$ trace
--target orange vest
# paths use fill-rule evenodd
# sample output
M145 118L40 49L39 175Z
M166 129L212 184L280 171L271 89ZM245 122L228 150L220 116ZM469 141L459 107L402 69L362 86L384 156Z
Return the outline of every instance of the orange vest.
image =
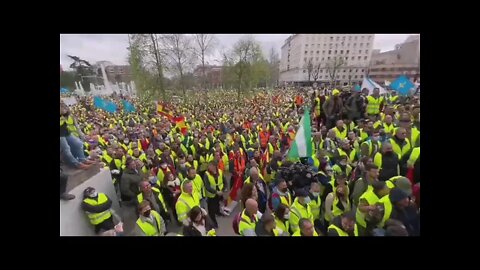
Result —
M261 147L264 148L267 146L269 139L270 135L269 132L265 131L261 131L259 134L260 138Z

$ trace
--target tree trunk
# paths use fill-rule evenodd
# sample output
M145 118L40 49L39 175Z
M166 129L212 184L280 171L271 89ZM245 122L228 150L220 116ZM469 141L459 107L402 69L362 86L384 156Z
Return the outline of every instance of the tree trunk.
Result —
M162 96L162 100L165 101L166 101L166 95L163 83L163 70L158 50L157 42L153 34L150 34L154 48L154 53L156 61L156 65L158 73L157 82L160 89L160 92Z

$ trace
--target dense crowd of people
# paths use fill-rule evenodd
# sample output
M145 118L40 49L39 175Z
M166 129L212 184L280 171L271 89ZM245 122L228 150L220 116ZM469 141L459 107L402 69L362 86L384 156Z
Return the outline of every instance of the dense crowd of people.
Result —
M216 217L230 215L235 202L239 202L240 213L233 217L233 231L243 236L414 236L420 234L420 101L418 97L400 97L393 91L380 95L379 90L357 92L348 90L302 89L296 88L254 92L248 97L238 98L235 91L213 91L189 94L189 99L157 104L151 101L115 95L105 98L118 104L117 112L111 113L96 108L92 97L77 97L77 103L71 107L60 102L60 139L61 161L64 165L83 170L99 164L110 170L122 207L136 207L138 219L132 232L123 232L128 235L161 236L168 234L168 223L182 226L181 236L215 236L219 225ZM120 218L111 208L111 200L105 194L90 188L85 190L82 206L98 234L113 230L122 231ZM290 160L286 154L295 138L301 117L307 108L312 117L312 156ZM315 175L307 185L300 188L282 171L296 163L310 165ZM70 201L74 196L65 192L67 178L61 169L60 198ZM125 113L122 109L122 100L127 100L136 108L135 112Z

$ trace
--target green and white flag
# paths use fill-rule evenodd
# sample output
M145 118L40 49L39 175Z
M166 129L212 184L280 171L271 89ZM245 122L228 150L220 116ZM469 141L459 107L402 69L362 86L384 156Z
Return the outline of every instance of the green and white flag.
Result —
M309 111L306 107L305 111L300 123L300 126L296 134L295 139L291 146L287 155L289 159L292 159L312 156L311 132L311 123Z

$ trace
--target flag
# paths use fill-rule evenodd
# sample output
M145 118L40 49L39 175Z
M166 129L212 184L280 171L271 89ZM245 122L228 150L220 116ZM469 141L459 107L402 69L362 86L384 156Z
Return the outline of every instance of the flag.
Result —
M354 88L354 91L359 92L361 91L361 89L360 85L356 84Z
M135 112L136 110L134 106L134 105L129 102L125 100L122 100L123 108L124 106L124 111L128 113Z
M183 135L186 135L187 131L187 127L185 123L185 117L183 116L179 116L181 117L176 117L172 119L173 121L180 130Z
M311 126L310 113L309 115L310 110L305 109L304 115L301 120L299 129L296 133L295 140L290 148L287 157L291 159L302 157L308 157L312 156L311 133Z
M157 112L161 115L165 116L166 117L170 120L173 118L173 112L164 105L160 103L158 103L157 106Z
M386 90L378 84L369 78L365 77L363 80L362 84L361 89L367 88L368 89L370 93L372 93L374 88L379 88L380 92L380 94L386 93Z
M95 107L106 111L110 113L115 113L117 109L117 108L116 104L110 101L105 100L97 96L95 97L94 98L94 105Z
M415 86L406 76L402 75L403 76L398 77L395 81L391 83L390 87L398 92L399 94L404 95L408 95L410 91L410 89L414 87Z

